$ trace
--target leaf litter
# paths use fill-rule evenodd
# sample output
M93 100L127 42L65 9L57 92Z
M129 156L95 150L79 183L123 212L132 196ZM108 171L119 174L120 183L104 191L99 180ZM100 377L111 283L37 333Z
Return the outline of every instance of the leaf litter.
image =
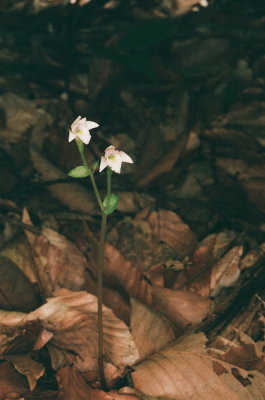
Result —
M0 102L1 132L1 195L17 198L20 206L7 204L8 200L1 199L0 206L12 221L2 218L1 245L0 337L1 341L0 398L50 399L127 399L264 399L264 325L262 291L264 255L263 197L264 187L264 102L260 100L264 93L263 77L264 61L258 42L250 53L243 37L246 27L255 39L264 23L255 7L248 14L240 4L238 12L231 6L236 25L226 34L217 19L222 15L230 27L225 1L201 11L200 5L169 2L130 5L133 19L138 21L143 32L150 28L154 35L145 35L137 42L138 23L131 31L118 16L120 1L102 3L102 16L94 2L87 2L86 8L97 16L89 29L79 20L73 36L77 42L74 68L68 71L69 60L61 57L63 45L57 49L58 37L64 37L52 8L47 26L41 10L55 4L61 7L62 1L29 3L19 0L17 4L5 2L7 21L2 24L3 30L18 17L31 18L33 10L37 23L27 24L30 40L19 44L34 51L24 60L12 46L1 51L4 73ZM72 148L68 150L65 139L66 120L82 110L85 114L99 112L106 127L98 135L101 145L122 139L138 159L134 176L138 191L131 188L131 171L123 177L119 213L111 222L105 249L104 294L104 366L110 391L106 392L98 388L97 356L97 313L95 257L98 241L93 237L98 225L94 200L85 186L71 182L66 174L76 156ZM66 228L67 221L62 218L63 212L74 224L84 216L92 232L89 238L82 222L77 231ZM26 88L16 84L19 78L12 74L14 63L28 72ZM109 51L107 59L87 44L95 42L95 31L101 47ZM20 221L22 203L28 207L38 228L32 225L25 211ZM70 2L62 6L67 18L78 7ZM55 68L53 79L43 85L41 77L46 66L45 75L49 81L49 68ZM43 222L43 210L47 217L59 218L53 227ZM87 154L92 163L101 150L94 146ZM241 38L238 54L230 36L230 32ZM189 23L179 29L180 16L186 12ZM167 47L163 43L165 33L158 34L169 22L169 15L174 17L167 26ZM219 30L219 39L207 19L210 14ZM45 40L41 46L36 39L45 25ZM3 43L14 44L17 38L9 32ZM119 30L108 19L110 11L117 18ZM157 73L156 83L140 75ZM78 68L90 62L87 75ZM233 63L226 55L233 51ZM105 30L100 30L96 21L100 21ZM24 182L30 183L25 193ZM25 223L23 234L19 224ZM209 342L201 333L206 331ZM57 217L58 208L64 211Z

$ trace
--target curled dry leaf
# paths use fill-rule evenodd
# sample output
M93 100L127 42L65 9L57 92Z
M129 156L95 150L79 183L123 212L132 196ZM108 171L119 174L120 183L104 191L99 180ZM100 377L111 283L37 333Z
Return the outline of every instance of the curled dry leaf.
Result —
M237 335L233 341L229 341L221 336L216 339L215 348L210 348L209 350L213 356L234 365L246 370L256 370L265 375L265 358L263 348L264 350L265 341L254 342L251 337L246 334L240 330L234 329L234 331Z
M134 299L131 299L132 308L131 317L131 332L134 340L138 349L141 358L144 358L158 351L164 347L175 339L175 334L170 322L147 306Z
M39 363L33 360L32 359L28 354L19 354L14 355L5 355L4 358L12 363L17 371L26 377L28 381L31 392L35 389L38 379L44 374L45 370L43 366Z
M189 349L188 342L194 340L195 335L191 335L186 338L182 338L148 359L133 367L136 370L131 374L135 388L141 391L146 395L170 400L174 399L189 400L193 398L197 400L249 400L264 399L265 393L265 386L264 377L260 374L252 371L249 373L230 364L217 360L206 355L204 349L200 349L197 342L196 347L191 344Z
M2 145L5 144L15 143L19 141L24 137L25 140L27 137L27 130L33 126L41 116L42 111L38 110L34 102L18 96L13 93L9 92L0 97L0 105L4 110L7 122L7 129L1 129L1 141Z
M76 246L62 235L51 229L43 227L42 234L36 235L26 230L26 234L33 250L35 261L35 266L44 292L46 296L51 295L55 289L62 287L74 290L79 290L84 288L85 282L85 270L87 267L87 262L84 256ZM23 216L23 221L29 223L31 222L26 211L24 209Z
M22 396L28 392L28 386L26 378L19 374L15 369L10 362L5 361L0 364L0 399L18 399Z
M27 316L29 320L39 319L45 328L54 334L51 344L68 352L68 359L75 363L79 370L85 373L88 380L93 381L97 379L97 298L89 293L83 292L72 292L66 289L60 289L55 293L55 297L48 299L48 302ZM137 349L127 326L112 313L114 312L103 306L103 316L104 348L106 361L105 366L106 378L109 383L123 373L126 366L134 364L139 357ZM53 357L53 367L57 370L59 366Z
M218 261L213 265L211 273L210 286L212 293L210 294L215 295L224 287L229 287L233 285L239 277L240 273L240 269L239 266L242 254L243 254L243 246L235 246L229 251Z
M114 314L128 325L129 325L131 310L130 306L128 303L117 290L112 289L103 285L103 303L114 312ZM96 281L91 274L87 274L86 285L87 291L92 294L96 296L97 294L97 285Z
M17 265L20 270L24 272L24 273L32 283L36 283L37 279L34 268L34 263L32 255L32 250L30 245L25 235L20 235L20 236L11 241L5 246L1 250L1 255L7 257Z
M99 390L95 390L91 389L85 381L78 369L74 366L61 368L56 375L58 381L59 389L59 393L58 400L84 400L101 399L97 396L97 392L101 392Z
M38 307L41 303L34 290L33 286L29 280L23 272L18 268L16 264L6 257L0 256L0 280L1 284L0 299L0 308L6 310L16 310L24 312L28 312Z
M224 250L229 244L234 237L234 234L229 232L220 232L222 233L212 234L203 239L198 245L194 251L191 258L191 262L184 271L179 273L178 280L182 286L185 285L190 289L203 296L210 296L210 288L211 266L215 259L219 259L222 255ZM178 286L175 287L179 288Z
M181 332L189 326L197 326L207 315L210 310L211 300L193 292L182 290L174 290L153 285L153 296L155 309L167 317Z
M152 304L152 300L151 287L148 282L144 279L144 275L132 265L130 261L128 261L122 256L118 250L108 243L106 243L105 248L105 274L110 277L115 278L119 283L127 292L131 297L134 297L143 302L150 305Z
M58 400L136 400L140 398L132 394L119 394L118 392L114 391L105 392L101 390L92 388L87 384L81 374L75 366L65 367L59 370L57 374L57 378L59 386L59 392Z
M172 211L166 210L159 210L158 212L156 211L152 212L148 218L149 223L153 234L160 240L168 244L174 251L178 256L185 256L189 254L196 244L196 236L177 214Z

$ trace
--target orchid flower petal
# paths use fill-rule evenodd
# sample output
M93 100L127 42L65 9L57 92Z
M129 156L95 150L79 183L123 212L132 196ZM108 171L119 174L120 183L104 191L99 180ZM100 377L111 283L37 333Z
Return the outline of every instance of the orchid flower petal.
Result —
M106 160L104 156L103 157L102 155L99 169L99 173L100 172L108 166L107 160Z
M120 151L119 150L119 154L121 158L122 162L133 163L133 161L130 156L125 153L126 152Z

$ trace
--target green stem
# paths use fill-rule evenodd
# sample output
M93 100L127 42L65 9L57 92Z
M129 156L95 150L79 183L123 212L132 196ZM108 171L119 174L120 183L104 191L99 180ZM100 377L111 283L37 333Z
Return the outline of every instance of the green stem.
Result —
M111 194L111 183L112 171L110 167L107 167L107 198L109 198Z
M106 232L107 218L106 214L102 213L101 225L100 234L99 247L97 265L97 282L98 314L98 366L99 376L102 388L105 390L106 386L103 363L103 324L102 303L103 305L102 296L103 279L104 257L104 247Z
M80 153L81 158L84 166L86 167L90 174L89 175L90 180L96 197L99 207L102 213L103 213L104 209L102 201L98 190L96 184L92 170L90 168L87 163L84 153L84 148L81 144L77 142L77 146Z
M80 153L83 164L87 169L89 173L90 180L99 206L101 211L101 224L99 244L97 264L97 294L98 316L98 366L99 378L101 385L102 389L106 389L106 384L104 372L103 355L103 314L102 310L103 302L102 296L103 298L103 278L104 256L104 247L106 232L107 220L107 216L104 212L104 208L94 177L92 170L88 166L84 153L84 144L80 141L76 141L78 149ZM107 185L107 193L111 193L111 173L108 172Z

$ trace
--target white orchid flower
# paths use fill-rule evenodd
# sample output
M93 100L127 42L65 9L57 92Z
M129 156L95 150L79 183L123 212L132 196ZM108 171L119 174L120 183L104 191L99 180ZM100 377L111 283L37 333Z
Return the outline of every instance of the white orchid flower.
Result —
M91 137L90 130L99 126L96 122L91 121L87 121L86 118L82 118L81 116L77 116L79 117L72 123L71 128L69 131L69 136L68 141L70 142L75 139L80 139L83 143L88 144L90 141Z
M125 152L117 150L115 150L115 147L111 145L111 146L107 147L105 151L105 155L101 157L100 167L99 168L99 172L100 172L105 168L110 166L111 170L117 173L120 173L122 163L124 162L129 163L133 163L133 161Z

